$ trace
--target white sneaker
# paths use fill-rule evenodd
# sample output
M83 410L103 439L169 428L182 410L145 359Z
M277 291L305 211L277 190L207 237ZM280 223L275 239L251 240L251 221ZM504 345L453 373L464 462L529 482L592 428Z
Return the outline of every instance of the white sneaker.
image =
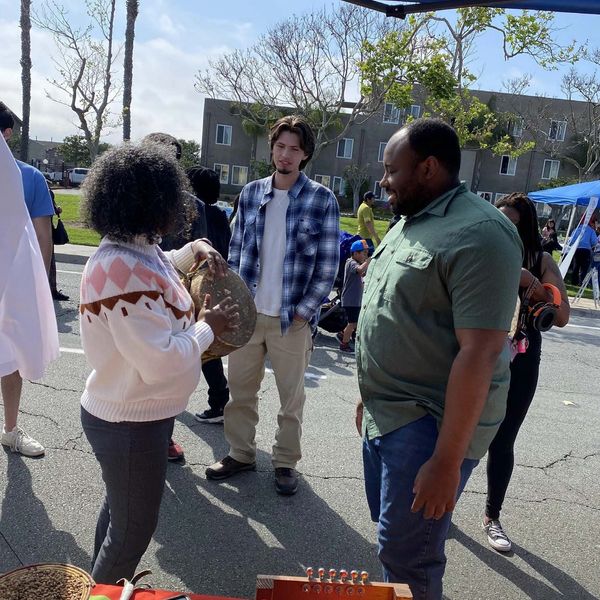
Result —
M500 552L508 552L512 549L512 544L506 533L504 531L499 520L491 520L488 524L483 523L481 527L486 531L489 545L496 550Z
M42 456L45 452L45 448L37 441L28 435L24 430L17 426L12 431L8 432L3 431L0 440L1 444L10 447L13 452L19 453L25 456L31 457Z

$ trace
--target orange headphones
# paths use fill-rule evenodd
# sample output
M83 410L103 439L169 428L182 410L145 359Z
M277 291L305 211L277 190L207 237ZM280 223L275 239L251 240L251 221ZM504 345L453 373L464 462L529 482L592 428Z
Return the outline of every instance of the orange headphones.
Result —
M532 327L541 332L547 331L553 326L557 313L562 301L562 297L559 289L552 284L546 283L541 285L552 294L552 302L539 302L529 308L528 321Z

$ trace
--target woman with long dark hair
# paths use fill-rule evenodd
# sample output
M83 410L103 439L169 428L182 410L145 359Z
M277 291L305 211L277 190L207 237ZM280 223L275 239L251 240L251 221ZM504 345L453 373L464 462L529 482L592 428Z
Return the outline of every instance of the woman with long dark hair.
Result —
M525 332L527 342L521 347L527 351L516 354L511 364L511 377L505 418L489 448L487 464L487 499L483 526L487 534L489 544L495 549L502 552L509 552L512 545L499 520L502 506L514 466L514 443L535 394L538 379L542 340L541 333L529 320ZM500 200L497 206L517 227L524 249L519 295L522 301L527 294L531 305L543 302L552 303L556 301L558 305L554 325L564 327L569 319L569 304L566 289L558 268L551 255L543 251L539 231L535 206L524 193L513 193ZM560 290L560 300L554 299L552 292L543 285L550 284Z
M546 223L541 232L542 238L542 247L544 251L550 254L555 250L562 251L562 247L559 243L554 219L548 219Z

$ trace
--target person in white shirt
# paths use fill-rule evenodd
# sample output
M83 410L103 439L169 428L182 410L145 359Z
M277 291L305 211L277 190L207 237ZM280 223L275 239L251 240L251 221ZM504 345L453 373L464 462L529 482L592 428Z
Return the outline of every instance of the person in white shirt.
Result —
M81 417L84 431L101 468L106 492L96 528L92 575L97 583L114 583L121 578L131 579L156 527L164 485L167 465L167 448L173 429L175 416L183 411L200 378L202 353L219 333L236 325L237 307L228 299L211 310L208 296L203 310L196 316L193 302L173 266L187 273L197 259L207 259L210 270L219 277L228 269L224 260L206 241L196 240L175 251L165 253L157 246L163 234L179 230L184 203L185 175L168 149L157 144L147 143L138 146L126 145L107 152L98 159L86 177L83 210L87 223L103 236L100 246L87 263L82 277L80 314L82 347L92 368L81 399Z

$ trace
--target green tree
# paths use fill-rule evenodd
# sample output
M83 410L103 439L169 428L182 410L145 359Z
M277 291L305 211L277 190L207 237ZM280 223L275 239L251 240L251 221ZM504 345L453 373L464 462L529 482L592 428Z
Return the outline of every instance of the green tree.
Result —
M182 154L180 162L181 165L185 170L200 163L200 145L194 140L178 139L182 147Z
M257 179L261 179L267 177L273 173L273 168L270 162L259 160L253 160L250 164L250 181Z
M64 160L67 164L79 167L89 167L92 163L88 146L83 136L75 134L70 136L65 137L60 148L60 153ZM98 146L97 157L111 147L107 142L100 142Z
M435 115L452 124L456 130L463 146L468 145L516 157L532 149L534 142L512 137L507 127L514 115L497 111L484 103L468 90L476 78L467 66L482 33L494 30L502 39L501 48L506 60L521 55L529 55L544 69L555 69L559 63L575 61L581 49L576 49L574 43L563 47L554 41L555 26L552 13L523 11L517 14L509 13L503 9L480 7L458 9L456 22L432 13L407 17L407 26L402 32L389 34L379 41L364 43L365 57L361 64L363 95L385 88L387 100L402 109L407 108L417 93L425 109L424 116Z
M353 214L356 215L358 209L361 201L361 193L365 193L363 192L365 185L368 181L369 177L368 173L370 165L350 164L344 171L344 178L351 191L352 197Z
M242 117L245 129L252 136L265 132L274 120L285 113L300 113L308 119L315 133L316 143L313 159L307 166L307 173L325 147L337 143L352 125L364 123L381 107L386 91L382 89L357 99L353 97L360 75L357 66L363 58L363 44L370 39L379 39L388 32L401 30L404 26L401 22L349 4L343 4L336 8L291 17L274 25L248 50L235 50L209 62L209 70L197 73L195 86L197 91L212 97L232 100L235 113Z
M60 149L60 153L64 160L67 164L80 167L89 167L91 164L90 155L88 147L83 136L74 134L75 135L67 136L64 139Z

